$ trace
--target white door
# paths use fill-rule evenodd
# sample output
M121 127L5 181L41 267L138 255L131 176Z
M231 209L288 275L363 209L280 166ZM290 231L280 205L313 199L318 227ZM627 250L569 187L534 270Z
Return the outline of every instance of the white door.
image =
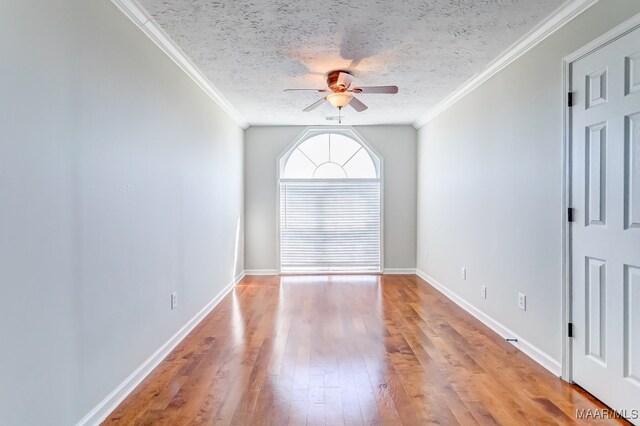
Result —
M572 320L574 324L573 355L573 380L616 411L629 415L640 408L640 28L635 30L572 64L571 75L574 105L571 109L572 128L571 165L572 172L571 205L574 209L574 221L571 226L572 274Z

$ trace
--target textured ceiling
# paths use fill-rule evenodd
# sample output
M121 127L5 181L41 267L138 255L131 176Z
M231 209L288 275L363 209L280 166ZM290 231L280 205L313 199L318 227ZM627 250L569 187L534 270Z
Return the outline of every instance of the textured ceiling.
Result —
M562 4L563 0L211 0L139 0L150 14L242 115L253 125L268 124L328 124L326 116L336 116L337 110L327 104L308 114L300 111L320 97L314 92L283 93L284 88L325 88L325 74L332 69L348 69L354 73L359 85L398 85L398 95L357 95L370 108L360 114L349 108L344 109L345 124L371 124L412 123L468 79L480 71L493 59Z

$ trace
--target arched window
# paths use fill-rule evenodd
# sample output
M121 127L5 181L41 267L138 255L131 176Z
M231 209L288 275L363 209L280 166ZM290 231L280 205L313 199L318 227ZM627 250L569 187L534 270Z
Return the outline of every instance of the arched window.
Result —
M342 134L332 133L325 133L310 137L295 147L286 160L282 178L291 178L306 179L311 178L326 179L378 178L374 161L366 148L355 140Z
M280 159L280 268L283 273L344 272L381 272L381 159L356 132L348 128L342 128L331 131L308 129Z

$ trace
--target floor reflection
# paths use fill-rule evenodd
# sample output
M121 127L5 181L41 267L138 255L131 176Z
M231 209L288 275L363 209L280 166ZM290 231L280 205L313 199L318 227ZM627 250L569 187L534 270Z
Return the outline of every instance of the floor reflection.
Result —
M268 380L261 391L272 396L272 414L287 416L291 424L304 424L308 422L322 424L340 424L344 421L355 422L359 419L368 418L372 420L378 416L376 392L386 387L385 378L388 369L383 338L384 330L380 276L347 276L284 276L280 278L277 313L272 332L275 340L269 365Z

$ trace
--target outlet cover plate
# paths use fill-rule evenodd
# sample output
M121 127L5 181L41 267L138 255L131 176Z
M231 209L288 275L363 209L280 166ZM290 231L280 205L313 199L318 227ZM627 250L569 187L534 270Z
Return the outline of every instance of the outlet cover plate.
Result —
M175 310L177 307L178 300L177 297L177 292L173 292L172 294L171 292L171 310Z
M526 311L526 295L522 293L518 293L518 306L521 310Z

